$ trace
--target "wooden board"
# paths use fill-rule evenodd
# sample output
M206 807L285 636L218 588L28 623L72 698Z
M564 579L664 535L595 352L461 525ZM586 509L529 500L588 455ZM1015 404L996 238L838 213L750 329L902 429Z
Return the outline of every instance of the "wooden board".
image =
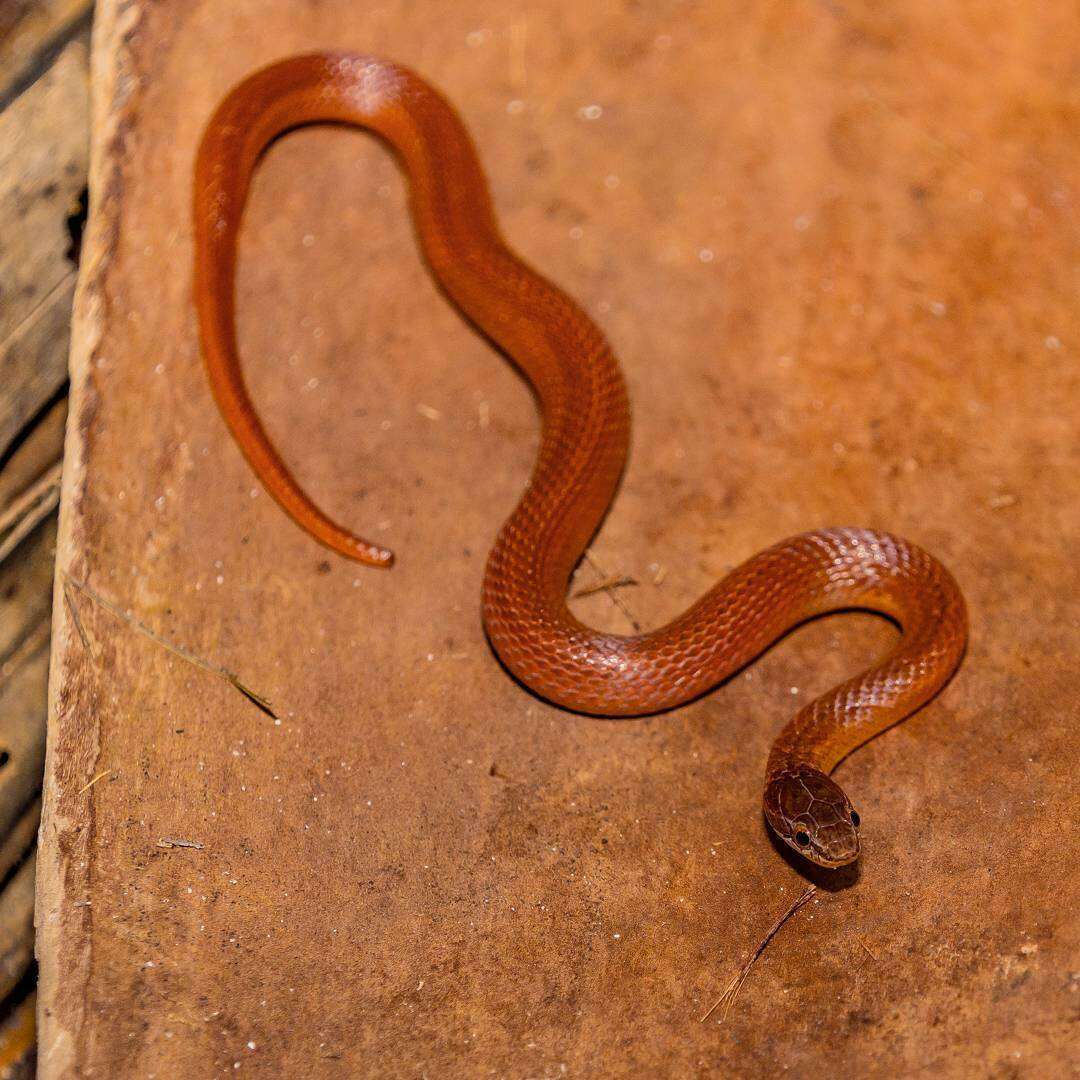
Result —
M6 240L0 250L0 370L5 391L0 396L0 456L66 379L68 332L75 275L66 220L77 208L78 196L86 181L88 146L87 53L84 44L72 43L33 86L0 114L0 218Z
M64 419L69 327L77 254L72 231L86 177L89 137L87 19L91 5L61 0L0 3L0 283L0 1076L12 1080L33 1075L35 1058L34 931L35 855L45 743L51 602Z
M38 919L43 1076L324 1076L1053 1075L1066 1059L1078 926L1062 901L1077 882L1068 821L1075 819L1077 453L1075 439L1080 151L1074 87L1080 28L1066 13L1026 4L571 4L357 4L196 0L177 6L108 0L96 31L92 220L79 295L59 562L74 603L57 606ZM732 564L785 535L830 523L886 527L931 547L956 573L972 605L972 643L962 672L937 702L841 766L866 822L861 871L828 879L754 965L734 1006L700 1020L807 880L768 840L758 807L767 746L793 708L884 648L892 631L867 616L807 626L714 695L666 717L618 724L569 715L533 699L504 675L484 641L477 610L484 553L527 478L537 434L530 396L507 365L446 306L416 256L401 183L385 151L361 133L309 129L280 141L259 172L243 239L239 288L241 343L255 397L286 458L331 512L398 549L394 572L363 570L320 551L259 490L214 409L200 368L190 290L190 168L205 118L232 83L274 57L325 46L375 51L416 66L457 104L478 142L508 237L598 318L625 363L637 424L622 495L578 581L625 573L640 582L617 595L645 626L680 611ZM602 593L574 602L583 619L625 630L629 617ZM271 701L277 721L241 695L225 670Z

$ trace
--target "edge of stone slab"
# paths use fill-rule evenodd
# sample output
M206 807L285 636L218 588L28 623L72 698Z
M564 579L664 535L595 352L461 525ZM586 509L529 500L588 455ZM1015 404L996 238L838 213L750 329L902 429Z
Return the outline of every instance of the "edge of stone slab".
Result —
M36 896L36 951L39 963L38 1020L38 1076L46 1080L78 1074L87 1037L85 992L92 966L92 907L73 903L85 896L93 819L92 794L78 790L92 778L99 751L99 727L94 710L79 710L80 695L73 693L86 669L84 655L64 601L64 573L83 581L88 564L84 543L82 505L86 492L88 447L97 399L93 368L107 327L107 281L117 245L124 177L123 150L141 88L135 58L138 33L145 10L145 0L99 0L93 25L90 68L91 142L89 174L90 212L74 306L70 353L70 406L66 434L54 595L47 740Z

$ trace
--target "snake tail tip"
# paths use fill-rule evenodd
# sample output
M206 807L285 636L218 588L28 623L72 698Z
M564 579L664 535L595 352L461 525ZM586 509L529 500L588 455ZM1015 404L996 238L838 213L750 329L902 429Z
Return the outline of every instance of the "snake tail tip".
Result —
M396 557L393 551L387 549L377 548L369 552L363 561L374 567L384 569L389 569L393 567L396 561Z

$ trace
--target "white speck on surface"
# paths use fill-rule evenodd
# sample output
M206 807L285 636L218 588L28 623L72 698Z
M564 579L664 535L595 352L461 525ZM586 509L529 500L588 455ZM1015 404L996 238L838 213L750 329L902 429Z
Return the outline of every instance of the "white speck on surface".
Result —
M616 189L620 183L620 177L616 174L610 174L605 177L604 182L605 187L610 190Z
M709 263L713 261L715 256L713 250L706 248L701 248L698 253L698 259L703 263Z
M308 233L302 237L302 245L311 248L315 243L315 235Z
M800 691L798 687L792 686L789 691L791 695L798 695Z
M1061 349L1062 344L1061 340L1055 335L1049 335L1044 338L1044 344L1047 349L1054 351Z
M524 111L525 107L525 102L520 99L513 99L506 104L506 112L511 115L517 115Z
M936 300L929 303L929 309L932 314L937 317L941 317L945 315L947 311L947 305L941 301Z
M163 363L158 363L153 370L157 374L161 374L165 372L165 367Z
M481 46L491 39L492 35L492 31L488 28L480 28L469 32L466 36L466 43L469 47L476 48Z
M793 224L796 231L805 231L810 227L812 220L809 214L801 214L794 220Z
M166 499L164 495L156 497L154 505L160 511L164 510L166 503Z
M567 231L570 238L575 240L580 239L583 235L583 229L579 226L573 226Z
M312 376L305 385L305 389L310 390L317 388L319 384L318 378Z
M594 103L580 107L577 112L577 118L588 121L595 121L602 117L603 113L603 106Z

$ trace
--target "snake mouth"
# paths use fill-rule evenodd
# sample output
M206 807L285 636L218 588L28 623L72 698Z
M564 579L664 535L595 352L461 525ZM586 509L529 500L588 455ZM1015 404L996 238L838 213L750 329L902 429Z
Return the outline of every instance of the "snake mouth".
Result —
M784 838L790 846L804 858L825 869L840 869L856 862L860 856L861 848L857 834L853 834L853 842L840 849L835 846L826 849L814 842L804 830L797 830L792 839Z

